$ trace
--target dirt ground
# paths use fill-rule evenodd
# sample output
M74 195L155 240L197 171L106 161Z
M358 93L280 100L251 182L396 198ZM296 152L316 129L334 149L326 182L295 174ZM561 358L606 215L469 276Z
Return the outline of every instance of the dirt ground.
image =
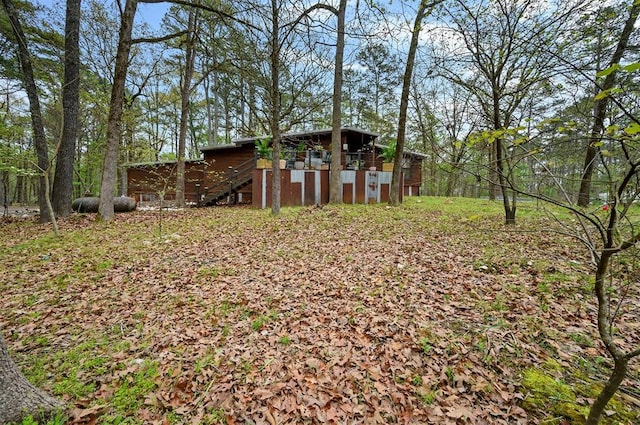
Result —
M28 217L35 216L39 214L39 207L31 205L23 206L25 205L14 206L2 207L2 217Z

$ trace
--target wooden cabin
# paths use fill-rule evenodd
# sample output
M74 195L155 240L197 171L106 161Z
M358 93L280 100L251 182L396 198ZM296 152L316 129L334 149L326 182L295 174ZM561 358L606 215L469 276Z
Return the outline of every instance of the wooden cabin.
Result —
M197 160L187 160L185 164L185 198L188 203L200 205L214 205L220 203L249 203L258 208L266 208L271 205L271 158L258 158L255 142L266 140L264 136L239 139L229 144L209 146L201 149L204 158ZM283 134L281 145L281 159L278 165L281 170L281 205L296 205L323 204L328 202L328 186L331 158L331 129ZM343 199L345 203L360 203L385 202L388 198L391 173L382 171L383 165L380 155L382 145L377 144L378 134L352 128L343 128L341 143L341 179L343 183ZM139 201L158 200L161 192L166 200L175 199L175 160L165 162L133 164L127 165L127 195ZM405 152L403 163L403 196L420 195L422 176L422 154Z

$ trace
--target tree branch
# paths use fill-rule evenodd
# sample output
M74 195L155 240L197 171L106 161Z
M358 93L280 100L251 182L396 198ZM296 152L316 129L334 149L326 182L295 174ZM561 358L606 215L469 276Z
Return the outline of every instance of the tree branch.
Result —
M139 0L139 3L153 4L158 3L169 3L192 7L210 12L218 15L223 18L227 18L246 26L256 30L261 30L249 22L238 18L228 13L213 7L212 7L192 1L184 0Z
M625 357L630 360L631 359L634 357L640 356L640 348L639 348L635 350L626 354Z
M132 44L144 43L156 43L165 41L185 35L189 32L187 31L179 31L181 32L171 34L164 36L160 37L140 38L134 39L132 40Z

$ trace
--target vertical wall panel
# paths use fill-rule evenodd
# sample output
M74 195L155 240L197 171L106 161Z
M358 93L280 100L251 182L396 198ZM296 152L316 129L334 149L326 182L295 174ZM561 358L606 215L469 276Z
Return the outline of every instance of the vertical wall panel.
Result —
M316 176L315 172L304 172L304 205L314 205L316 202Z

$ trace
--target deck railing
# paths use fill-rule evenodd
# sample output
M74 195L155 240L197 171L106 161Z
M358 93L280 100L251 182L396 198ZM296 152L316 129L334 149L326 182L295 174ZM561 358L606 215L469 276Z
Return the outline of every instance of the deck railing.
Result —
M244 186L253 179L253 172L256 162L255 158L250 158L234 167L230 166L225 176L219 177L211 186L206 187L198 203L199 206L208 205L212 205L230 195L235 191Z

